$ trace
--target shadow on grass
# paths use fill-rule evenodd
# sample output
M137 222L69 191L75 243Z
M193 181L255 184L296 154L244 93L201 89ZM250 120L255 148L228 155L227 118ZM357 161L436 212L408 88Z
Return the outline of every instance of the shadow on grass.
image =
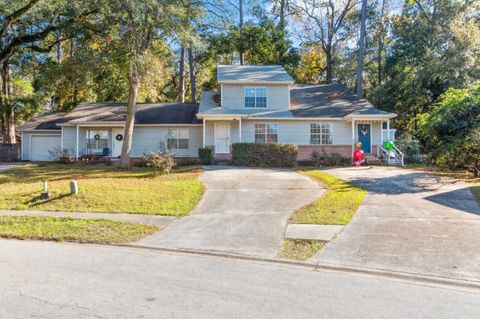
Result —
M122 169L115 166L102 164L90 165L46 164L48 165L30 165L13 168L4 172L0 173L0 184L11 183L26 183L39 182L45 180L52 181L56 181L76 179L97 179L108 178L119 179L142 178L154 178L161 177L161 175L155 175L151 169L143 167L136 167L129 170ZM174 170L172 173L200 172L200 169L197 165L192 167L180 167Z
M29 207L35 207L44 204L52 202L68 197L72 196L74 195L69 193L67 194L61 194L55 197L50 198L45 200L42 200L41 197L36 197L30 200L23 203L23 204L28 206Z

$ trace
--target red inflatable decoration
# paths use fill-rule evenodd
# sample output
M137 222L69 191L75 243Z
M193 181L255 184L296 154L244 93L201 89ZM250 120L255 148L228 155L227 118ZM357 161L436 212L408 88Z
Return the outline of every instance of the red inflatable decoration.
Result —
M358 149L354 151L353 154L355 160L358 161L364 158L364 151L360 149Z

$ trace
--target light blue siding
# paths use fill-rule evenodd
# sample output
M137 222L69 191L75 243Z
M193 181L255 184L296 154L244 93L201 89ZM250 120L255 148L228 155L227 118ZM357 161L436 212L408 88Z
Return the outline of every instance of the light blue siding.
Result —
M265 87L267 91L267 107L262 109L278 109L289 110L289 85L259 85L257 86ZM244 87L253 87L257 85L241 85L223 84L222 87L222 102L224 107L236 109L240 108L244 108Z

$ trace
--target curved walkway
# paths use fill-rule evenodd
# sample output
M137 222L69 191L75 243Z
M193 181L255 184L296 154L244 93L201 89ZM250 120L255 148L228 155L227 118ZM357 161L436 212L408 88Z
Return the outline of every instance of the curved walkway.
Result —
M310 203L322 195L323 190L319 185L308 178L290 170L284 169L255 169L215 166L206 168L204 173L200 178L207 188L202 200L197 207L190 215L174 221L164 230L144 239L137 243L141 246L192 249L234 253L266 257L275 257L283 238L288 218L294 209Z
M365 188L369 192L353 219L334 240L330 242L310 260L328 264L388 270L468 280L480 281L480 209L466 184L424 172L390 167L371 167L369 168L343 168L326 170L331 174Z

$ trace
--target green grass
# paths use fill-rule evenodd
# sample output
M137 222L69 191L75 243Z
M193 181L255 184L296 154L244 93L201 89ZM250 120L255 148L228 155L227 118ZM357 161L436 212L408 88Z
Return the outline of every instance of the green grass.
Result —
M204 190L203 184L198 180L200 169L196 168L189 169L183 168L176 170L169 175L155 176L148 168L135 168L131 170L121 170L114 166L102 165L77 165L50 164L46 165L30 165L14 168L0 173L0 209L86 212L115 213L128 213L170 215L180 216L187 214L195 207L202 197ZM51 197L47 200L40 200L43 179L48 181ZM79 195L69 195L69 181L74 179L78 181L79 189Z
M351 184L319 170L299 170L299 172L328 187L323 196L314 202L296 210L290 218L289 223L298 224L316 224L339 225L345 225L350 221L363 200L367 192L361 188L355 186Z
M153 233L158 230L157 226L97 219L88 219L84 220L80 219L36 216L0 216L0 237L7 238L39 240L66 241L70 242L93 243L125 243L139 240L144 237Z
M279 258L303 261L311 257L325 245L323 242L314 240L292 239L285 239L282 243L280 251L278 255Z
M471 191L477 202L480 207L480 183L473 183L475 184L471 185L470 186Z

